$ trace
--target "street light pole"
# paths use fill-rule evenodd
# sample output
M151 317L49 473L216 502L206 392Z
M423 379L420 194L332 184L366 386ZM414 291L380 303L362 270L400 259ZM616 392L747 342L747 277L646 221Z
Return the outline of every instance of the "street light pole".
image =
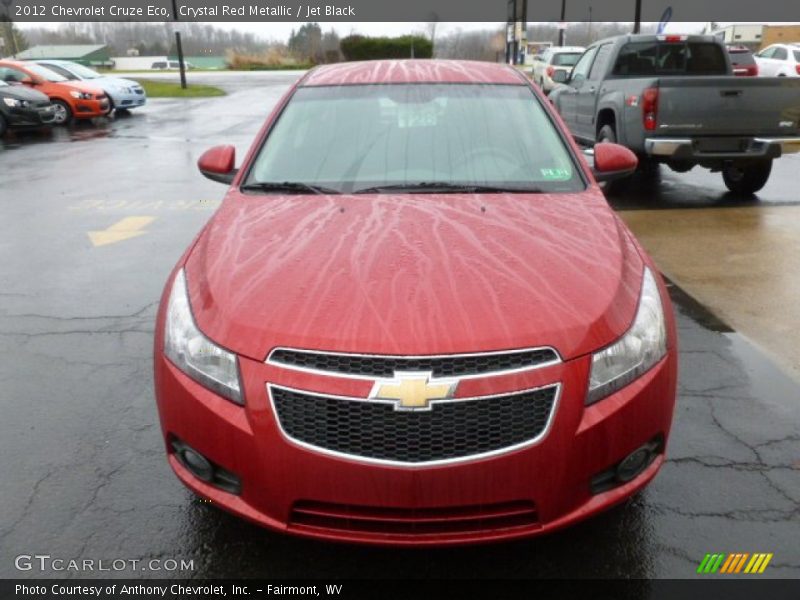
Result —
M566 0L561 0L561 14L560 19L562 28L559 29L558 46L564 46L565 29L563 28L565 20L566 10Z
M633 33L636 34L640 33L641 13L641 0L635 0L635 13L634 26Z
M176 29L175 33L176 47L178 55L179 69L180 71L181 89L187 89L187 85L183 52L180 32ZM172 0L173 14L173 20L177 22L178 20L178 14L176 0Z

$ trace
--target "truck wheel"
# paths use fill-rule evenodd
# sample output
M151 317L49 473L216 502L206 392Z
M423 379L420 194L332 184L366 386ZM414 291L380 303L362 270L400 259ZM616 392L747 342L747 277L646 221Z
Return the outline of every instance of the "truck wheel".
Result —
M739 167L731 165L723 168L722 173L723 179L726 186L731 192L750 195L762 189L768 180L771 172L772 164L772 160L766 160Z
M1 115L0 116L0 137L2 137L6 132L8 128L5 118Z
M616 133L612 125L605 125L598 131L596 142L601 143L605 142L608 143L616 143L617 139L616 137Z

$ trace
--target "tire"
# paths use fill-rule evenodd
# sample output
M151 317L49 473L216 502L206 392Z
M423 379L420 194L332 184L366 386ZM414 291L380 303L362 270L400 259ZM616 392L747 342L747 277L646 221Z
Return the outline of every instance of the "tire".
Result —
M2 114L1 116L0 114L0 137L3 137L7 131L8 130L8 126L6 121Z
M54 124L60 126L65 126L70 124L73 119L73 114L71 109L67 103L61 100L53 100L53 104L55 108L55 115Z
M616 143L617 139L615 130L612 125L604 125L597 133L596 141L599 143L607 142L608 143Z
M762 189L769 179L772 167L772 160L755 162L742 167L730 166L723 168L722 173L723 180L726 186L731 192L739 194L751 195Z

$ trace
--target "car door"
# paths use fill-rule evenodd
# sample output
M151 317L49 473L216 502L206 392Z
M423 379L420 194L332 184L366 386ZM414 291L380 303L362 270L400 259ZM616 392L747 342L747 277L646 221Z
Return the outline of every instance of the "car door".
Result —
M776 47L770 46L756 55L756 58L758 63L760 76L775 76L776 70L776 61L773 60L773 54L775 53Z
M772 55L771 60L774 65L774 76L787 76L788 58L788 51L782 47L776 47Z
M595 139L595 121L597 105L597 100L601 92L601 86L603 82L613 48L611 42L599 46L585 82L578 90L576 102L576 133L582 137L593 140Z
M574 67L567 85L568 87L561 92L559 96L559 106L561 114L574 136L583 137L583 135L580 131L580 125L577 112L578 108L578 100L582 90L587 83L587 79L595 56L598 48L596 45L586 50Z

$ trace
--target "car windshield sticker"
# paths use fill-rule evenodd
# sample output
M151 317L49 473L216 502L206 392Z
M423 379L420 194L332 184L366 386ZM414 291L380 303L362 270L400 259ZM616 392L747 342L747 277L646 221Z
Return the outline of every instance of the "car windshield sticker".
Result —
M567 168L541 168L540 171L542 176L544 180L549 181L560 181L569 180L572 175L571 170Z

